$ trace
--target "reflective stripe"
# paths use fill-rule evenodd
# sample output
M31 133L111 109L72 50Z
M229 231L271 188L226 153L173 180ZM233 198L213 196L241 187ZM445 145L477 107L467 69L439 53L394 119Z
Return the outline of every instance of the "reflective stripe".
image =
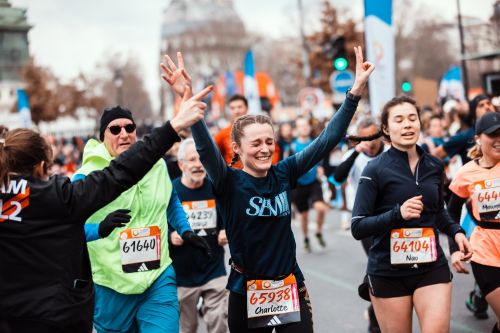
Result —
M360 179L365 179L372 180L372 178L364 176L361 176Z
M354 216L356 217L352 217L351 221L356 220L354 219L359 219L367 217L365 216Z

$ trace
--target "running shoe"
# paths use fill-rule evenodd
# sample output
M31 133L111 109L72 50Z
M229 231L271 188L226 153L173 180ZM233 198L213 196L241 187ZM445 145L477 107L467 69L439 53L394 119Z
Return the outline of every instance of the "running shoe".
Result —
M487 312L488 306L488 304L484 298L476 294L474 290L469 293L469 297L465 302L467 309L471 311L477 319L482 319L480 320L488 319L489 317Z
M325 248L326 246L326 244L321 233L316 233L316 236L319 243L321 247Z
M304 240L304 249L307 253L311 253L312 251L309 240L310 239L306 238Z

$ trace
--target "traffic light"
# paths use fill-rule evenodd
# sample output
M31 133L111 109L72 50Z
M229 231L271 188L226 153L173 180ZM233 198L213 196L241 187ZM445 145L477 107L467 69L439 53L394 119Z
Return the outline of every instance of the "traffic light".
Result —
M334 65L335 69L340 71L345 70L348 66L348 62L346 58L342 57L339 57L334 60Z
M345 46L345 36L338 36L340 37L333 38L324 46L324 51L328 58L332 60L333 67L337 70L341 71L347 69L348 65L347 54Z
M402 92L407 93L411 92L412 88L412 87L411 83L407 80L404 80L401 85L401 88Z
M341 37L336 38L332 45L333 55L333 64L336 70L343 70L347 69L348 65L346 48L345 47L345 37L343 36L339 36Z

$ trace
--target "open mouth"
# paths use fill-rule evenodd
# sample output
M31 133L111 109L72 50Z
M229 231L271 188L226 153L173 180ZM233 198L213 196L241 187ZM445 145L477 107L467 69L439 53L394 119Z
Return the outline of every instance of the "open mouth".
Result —
M258 160L261 161L267 161L269 160L271 156L259 156L255 158Z
M204 173L204 171L202 170L195 170L191 172L192 174L199 175Z
M415 134L415 132L408 132L401 135L403 137L413 137Z

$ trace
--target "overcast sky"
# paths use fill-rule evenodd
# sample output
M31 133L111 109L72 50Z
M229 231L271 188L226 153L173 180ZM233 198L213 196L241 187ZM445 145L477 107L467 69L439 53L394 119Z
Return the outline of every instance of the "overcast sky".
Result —
M162 13L171 0L92 0L78 1L56 0L10 0L13 6L27 8L28 22L34 26L29 34L30 50L39 64L49 67L59 78L68 79L74 77L80 72L91 72L103 56L119 51L134 55L139 61L144 72L144 80L155 108L159 105L157 93L160 82L158 71L158 53ZM234 0L236 8L248 30L276 37L299 34L293 23L297 21L297 0ZM487 19L492 12L492 4L495 0L461 0L463 14ZM441 16L451 19L456 16L456 0L414 0L414 2L425 4ZM306 23L310 30L317 26L317 15L321 7L321 0L302 0L306 14ZM333 0L332 3L341 8L348 8L352 17L361 18L363 14L363 0Z

